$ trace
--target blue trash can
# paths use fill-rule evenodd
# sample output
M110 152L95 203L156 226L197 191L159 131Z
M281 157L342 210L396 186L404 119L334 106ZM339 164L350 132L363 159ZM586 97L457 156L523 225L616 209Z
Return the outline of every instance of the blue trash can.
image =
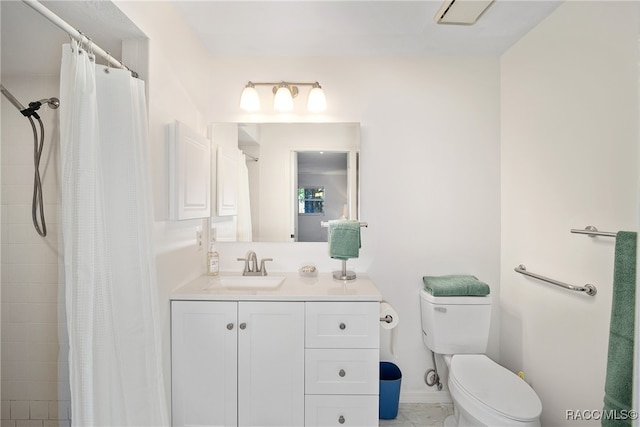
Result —
M380 376L379 399L379 419L396 419L398 412L399 400L402 374L398 366L390 362L380 362Z

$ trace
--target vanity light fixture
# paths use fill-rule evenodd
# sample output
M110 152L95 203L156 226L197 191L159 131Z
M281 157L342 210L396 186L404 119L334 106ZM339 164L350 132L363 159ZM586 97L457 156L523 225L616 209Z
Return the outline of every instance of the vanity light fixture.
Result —
M272 91L274 95L274 107L277 111L286 112L293 110L293 100L299 93L298 86L312 86L308 96L307 107L310 112L321 112L326 110L326 97L319 83L315 82L311 83L289 82L284 81L277 83L268 82L264 83L257 83L249 81L245 87L241 95L240 108L249 112L254 112L260 110L260 102L256 86L272 86Z

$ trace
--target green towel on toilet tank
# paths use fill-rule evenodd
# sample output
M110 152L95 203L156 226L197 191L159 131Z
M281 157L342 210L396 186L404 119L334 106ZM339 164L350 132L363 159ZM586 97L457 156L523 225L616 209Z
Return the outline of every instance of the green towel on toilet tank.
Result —
M359 257L359 250L361 246L360 227L360 222L353 220L330 220L328 228L329 254L331 258L341 260L346 260Z
M616 236L614 263L613 288L611 316L605 386L604 407L603 416L601 422L601 426L631 426L633 422L632 418L623 416L632 409L635 321L636 254L637 233L620 231Z
M479 280L475 276L469 275L447 275L443 276L424 276L423 281L425 290L435 296L485 296L490 293L490 289L489 285Z

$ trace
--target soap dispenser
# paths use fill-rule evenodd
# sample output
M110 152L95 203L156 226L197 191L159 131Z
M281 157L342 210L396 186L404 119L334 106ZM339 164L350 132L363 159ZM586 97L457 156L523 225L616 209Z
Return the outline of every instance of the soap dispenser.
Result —
M207 254L207 273L211 276L215 276L219 274L219 255L215 248L214 243L210 243L209 251Z

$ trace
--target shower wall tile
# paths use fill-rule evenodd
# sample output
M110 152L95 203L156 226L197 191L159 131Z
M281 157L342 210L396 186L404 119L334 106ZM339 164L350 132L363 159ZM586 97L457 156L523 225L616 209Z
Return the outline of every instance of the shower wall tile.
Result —
M29 419L29 401L12 401L10 405L11 409L11 419Z
M8 283L3 287L2 302L5 303L25 303L29 302L30 298L30 292L28 284L24 284Z
M26 381L12 381L10 380L6 381L2 381L1 393L3 398L8 399L25 400L29 398L29 383Z
M26 419L28 420L16 420L16 427L43 427L43 420L32 420Z
M3 344L6 343L8 344L21 341L26 341L27 337L28 325L24 324L16 323L5 323L5 319L3 316L2 321L2 338ZM4 309L3 314L4 316ZM4 358L4 352L3 355Z
M31 204L13 204L9 205L6 205L7 213L7 221L12 224L25 224L31 222Z
M9 281L12 283L38 283L43 284L52 282L52 276L57 278L58 270L56 265L46 264L11 264L7 266L9 273Z
M29 294L30 302L37 303L58 303L58 293L59 293L57 284L44 283L42 284L37 283L31 285Z
M34 420L45 420L49 419L48 406L49 408L48 401L30 401L30 419Z
M31 259L38 260L39 264L48 264L57 265L58 260L58 256L55 246L33 243L17 243L10 246L10 251L6 251L6 256L3 252L4 262L8 264L13 264L24 263L26 259Z
M29 181L29 180L33 180L34 172L33 165L7 165L3 166L1 176L3 185L19 185Z
M3 203L10 204L22 204L31 203L32 197L32 185L28 184L18 185L15 184L11 185L6 185L3 183L2 199Z
M2 356L0 373L2 402L2 425L17 427L23 425L52 426L69 426L69 397L66 326L58 253L58 212L59 208L58 155L58 137L51 138L57 117L49 112L43 117L47 131L40 170L43 183L44 206L48 235L43 239L33 228L31 209L33 178L33 144L31 128L22 116L7 108L3 99L0 155L1 197L1 288L1 348ZM40 99L43 92L54 94L58 93L58 78L54 76L3 76L3 84L10 85L14 95L20 99ZM15 406L21 413L11 413L10 421L6 410ZM25 405L30 409L24 417Z
M33 165L33 152L24 148L24 146L16 145L8 145L4 144L4 136L3 139L3 165L24 166ZM20 138L28 137L28 134L26 134ZM2 121L5 123L5 120Z
M58 228L56 224L50 223L47 224L48 233L46 238L46 242L42 242L42 237L38 235L32 223L13 224L9 224L7 239L7 243L12 244L36 244L45 246L49 245L55 248L57 244L58 237L57 236ZM30 256L22 262L29 263L37 262L38 260Z
M54 342L28 342L27 344L28 360L33 361L39 361L43 362L50 361L58 361L59 347L58 343Z
M70 420L44 420L43 425L43 427L70 427Z

